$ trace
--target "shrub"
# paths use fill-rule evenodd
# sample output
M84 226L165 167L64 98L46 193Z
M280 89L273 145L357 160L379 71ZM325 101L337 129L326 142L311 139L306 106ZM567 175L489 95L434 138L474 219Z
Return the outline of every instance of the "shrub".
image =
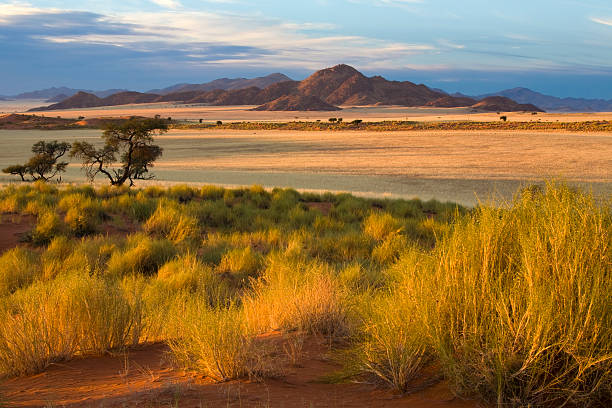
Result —
M234 307L227 309L211 308L207 305L195 301L189 303L173 321L176 327L174 331L181 334L168 342L174 359L182 366L202 373L218 382L247 377L252 378L266 376L271 372L270 364L266 362L266 352L261 343L256 342L246 329L243 319L238 309Z
M65 196L58 202L58 208L66 213L64 220L71 232L77 236L83 236L95 232L101 220L103 213L99 202L93 199L92 196L95 196L95 192L88 192L85 190L82 192L73 193Z
M5 375L16 376L33 374L44 370L52 363L69 359L77 352L78 346L77 324L74 313L75 307L72 297L63 293L53 286L39 284L31 287L26 291L13 298L4 300L0 308L0 372Z
M345 308L343 304L339 288L327 267L319 263L308 263L298 260L291 260L278 256L272 256L262 277L254 283L252 291L243 297L244 307L249 326L256 332L265 332L271 330L302 330L306 332L324 334L332 337L345 336L348 327Z
M414 299L401 290L391 294L383 294L362 303L360 313L364 322L359 328L355 337L357 340L352 351L356 371L369 376L376 380L380 381L401 392L409 391L411 383L422 374L421 369L431 361L432 357L424 328L419 318Z
M382 241L386 239L391 235L399 233L402 229L402 223L398 220L394 218L391 214L387 213L372 212L364 222L363 228L366 235L377 241Z
M612 310L609 299L612 288L610 269L612 219L609 205L598 207L590 196L572 191L565 186L549 185L544 193L527 194L517 197L509 209L481 207L471 216L457 223L451 232L439 244L429 271L416 284L426 289L420 299L429 299L426 325L431 328L432 339L444 371L458 393L478 395L484 399L502 404L545 406L573 405L578 406L606 405L612 396L612 359L608 351L612 348Z
M166 200L161 200L158 205L157 209L146 222L143 227L145 231L151 234L156 234L162 236L175 243L179 243L199 238L200 234L197 220L195 218L185 214L185 209L176 204Z
M224 197L225 188L217 186L211 185L206 185L201 188L200 193L200 197L205 200L218 200Z
M0 307L0 372L7 375L26 375L42 371L52 363L69 359L77 353L103 353L138 341L139 333L135 331L141 312L130 305L120 288L97 277L84 274L72 274L53 281L36 283L23 291L17 292L10 298L5 298Z
M121 251L115 251L109 260L107 270L110 275L119 276L123 276L133 274L141 274L150 275L158 272L159 267L175 256L176 250L173 244L166 240L155 240L148 237L138 234L130 237L127 250Z
M27 249L18 247L8 250L0 256L0 296L4 296L31 284L40 273L40 269L38 264L38 260L34 253Z
M250 277L256 276L259 270L261 263L259 258L249 246L245 248L241 248L233 249L225 253L222 258L218 268L219 272L223 273L227 273L240 280L244 280Z

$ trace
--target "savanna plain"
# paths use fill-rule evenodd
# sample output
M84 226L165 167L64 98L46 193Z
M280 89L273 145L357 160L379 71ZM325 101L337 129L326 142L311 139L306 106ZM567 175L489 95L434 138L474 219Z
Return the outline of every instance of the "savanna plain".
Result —
M319 131L196 129L177 127L155 139L165 152L151 170L159 177L130 188L85 184L78 163L70 164L63 183L14 183L5 175L0 193L0 346L1 398L7 406L355 407L608 406L612 400L612 209L611 204L612 132L503 130ZM37 140L99 140L101 130L1 130L0 165L26 160Z

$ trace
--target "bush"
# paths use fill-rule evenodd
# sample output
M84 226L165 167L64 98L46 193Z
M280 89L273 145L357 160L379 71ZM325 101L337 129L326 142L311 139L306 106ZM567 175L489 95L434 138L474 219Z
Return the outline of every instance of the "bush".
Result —
M266 362L267 354L261 343L257 343L245 328L244 321L238 309L234 307L227 309L211 308L206 304L191 302L173 321L176 327L174 331L181 336L169 341L169 345L174 358L181 366L198 371L216 381L225 381L247 377L252 378L266 376L271 373L270 364Z
M366 235L377 241L382 241L386 239L390 236L399 233L402 229L402 225L400 221L394 218L391 214L387 213L372 212L364 222L363 228Z
M421 322L413 299L400 289L398 293L379 295L375 298L362 303L360 313L364 322L355 335L357 341L352 350L355 367L357 373L365 374L401 392L409 391L411 383L422 374L421 370L432 360L432 354L427 339L427 335L424 327Z
M166 240L155 240L148 237L138 234L130 237L128 248L123 251L115 251L109 260L107 269L109 274L115 276L123 276L133 274L138 274L151 275L157 272L162 265L175 256L176 250L173 244Z
M9 298L5 298L0 306L0 373L7 375L27 375L42 371L52 363L69 359L77 353L101 353L137 342L140 335L133 330L137 325L141 313L128 304L125 297L119 288L98 278L81 274L74 274L55 281L35 284Z
M44 370L51 364L69 359L77 352L78 346L77 323L74 314L75 305L72 298L58 291L56 287L38 284L31 287L25 292L14 298L4 300L0 308L0 371L3 375L16 376L33 374Z
M457 224L439 244L429 270L415 283L425 289L420 299L428 299L427 326L431 328L431 335L444 372L458 393L478 395L486 400L503 404L542 406L559 406L567 403L577 406L605 406L612 398L612 359L608 353L612 348L612 310L609 299L612 288L610 269L612 219L609 205L598 207L590 196L572 191L565 186L549 185L544 193L525 194L517 198L509 209L483 207Z
M40 270L37 257L28 249L18 247L8 250L0 256L0 296L4 296L29 285L40 275Z
M317 263L307 263L297 260L291 260L278 256L272 256L263 276L253 284L253 291L243 297L244 307L249 326L256 332L265 332L271 330L300 330L310 333L324 334L333 337L344 336L348 329L345 308L343 304L339 288L331 273L324 265Z
M160 200L157 209L146 222L143 227L144 231L164 237L175 243L179 243L196 240L200 237L200 231L198 225L198 221L194 218L185 213L185 209L178 205L167 200Z
M236 278L243 281L249 277L255 277L259 270L261 263L259 258L249 246L244 248L233 249L225 253L222 258L218 268L219 272L223 273L227 273Z

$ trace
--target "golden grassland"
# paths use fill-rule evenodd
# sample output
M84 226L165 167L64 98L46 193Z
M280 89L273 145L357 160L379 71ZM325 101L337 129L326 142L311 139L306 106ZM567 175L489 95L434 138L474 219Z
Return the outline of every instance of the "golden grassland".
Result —
M37 218L25 245L5 251L0 257L0 370L4 376L21 376L43 371L51 364L85 354L107 353L150 341L163 341L169 345L174 363L218 381L247 377L255 380L280 375L274 368L278 354L257 337L272 330L326 336L345 368L336 378L370 381L405 393L425 370L438 370L456 394L503 406L606 406L612 401L612 333L612 208L609 202L596 202L591 195L558 184L521 189L507 208L480 206L470 210L449 203L355 198L350 195L299 193L290 189L187 187L133 189L83 186L56 187L45 184L7 186L0 191L0 211L7 216L30 214Z
M346 123L357 119L370 122L391 121L415 121L422 122L455 121L499 122L502 115L507 117L508 121L525 122L533 121L560 122L612 121L612 112L565 113L561 112L540 113L533 115L529 112L498 112L475 111L470 108L445 108L389 106L343 106L341 111L328 112L314 111L251 111L256 106L209 106L201 104L189 105L170 103L159 103L155 104L141 104L65 110L56 110L36 113L51 117L77 118L82 116L86 118L99 117L139 116L150 117L159 115L163 118L171 117L180 121L202 121L214 123L218 120L232 122L246 121L257 122L326 121L331 117L342 117Z
M513 131L518 130L559 131L590 132L612 132L612 122L606 120L561 122L557 121L474 121L470 120L448 121L434 121L430 122L420 121L381 121L333 122L327 121L303 121L281 122L253 122L207 123L178 123L172 126L176 129L220 129L243 130L279 130L302 131L367 131L380 132L403 131L439 131L462 130L466 131L501 130Z

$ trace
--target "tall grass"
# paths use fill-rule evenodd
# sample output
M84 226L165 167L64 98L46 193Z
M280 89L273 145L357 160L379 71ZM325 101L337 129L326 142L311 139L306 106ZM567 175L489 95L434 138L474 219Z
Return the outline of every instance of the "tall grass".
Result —
M590 195L573 191L565 186L550 184L544 192L530 191L517 197L508 208L480 207L473 214L458 221L447 234L443 234L433 252L410 253L391 268L389 276L396 282L391 301L398 305L409 305L413 312L406 315L404 325L416 318L412 327L426 329L421 338L422 346L436 357L442 370L456 392L468 396L475 396L502 406L560 406L568 403L577 406L603 406L610 402L612 395L612 304L609 299L612 288L611 243L612 216L609 204L598 206ZM395 345L401 332L394 317L396 310L382 316L374 315L364 323L362 350L390 343ZM402 390L408 376L398 380L390 374L398 364L388 360L382 367L380 377ZM410 367L418 363L419 356L409 354L399 359ZM371 358L366 354L361 362L372 372ZM382 355L394 355L386 351Z
M42 371L52 363L65 360L78 353L102 353L129 345L138 340L138 334L133 331L137 326L139 314L127 301L120 288L99 278L81 274L75 274L47 282L39 282L2 300L0 307L0 373L6 375L25 375Z
M4 296L12 293L18 289L30 285L40 274L40 269L38 263L38 257L26 249L17 247L7 251L0 256L0 296Z
M289 259L279 255L273 255L268 258L268 265L261 278L254 282L252 291L243 297L244 308L248 324L254 332L262 333L271 330L299 330L311 333L325 334L331 337L345 336L348 328L347 315L340 288L330 269L323 264L316 262L306 262L302 260Z
M549 185L545 193L527 194L517 198L509 210L482 207L471 217L460 222L440 244L429 276L424 277L430 282L428 295L438 302L429 304L427 324L431 327L433 343L447 375L459 392L469 394L474 392L488 400L503 404L561 405L567 402L585 406L610 401L612 378L612 303L609 298L612 291L612 217L609 206L599 207L589 195L575 192L564 186Z
M177 362L220 381L236 378L275 375L270 366L274 356L259 336L274 330L321 334L350 345L350 370L403 392L420 383L423 372L441 371L455 393L502 406L608 406L612 397L612 211L609 203L596 203L590 195L552 184L545 189L526 189L504 208L484 206L468 211L448 203L362 199L346 195L300 194L290 189L265 190L260 187L229 190L216 187L128 190L83 187L51 188L40 184L0 189L0 211L37 214L38 222L32 234L34 244L10 250L0 256L0 372L4 375L25 375L43 370L50 364L79 354L108 352L144 341L168 341ZM122 237L90 235L109 219L106 214L142 224L143 232ZM329 202L329 216L308 208L309 201ZM68 215L72 208L84 209L84 222Z
M174 330L180 336L172 339L168 342L173 356L179 364L187 368L196 370L217 381L226 381L245 377L252 378L258 378L270 375L274 372L268 358L268 352L264 344L256 341L254 336L250 334L239 309L235 307L225 308L212 308L207 304L196 301L188 302L185 308L173 321L175 326Z

